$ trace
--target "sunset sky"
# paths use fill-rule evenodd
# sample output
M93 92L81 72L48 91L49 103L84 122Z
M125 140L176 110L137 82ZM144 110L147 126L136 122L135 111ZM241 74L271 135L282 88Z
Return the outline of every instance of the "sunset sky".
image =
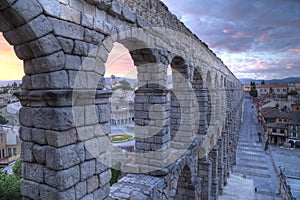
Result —
M170 11L177 15L180 20L216 53L238 78L270 79L275 78L283 78L291 76L300 76L300 0L253 0L249 1L233 0L228 1L220 0L162 0L169 7ZM10 80L21 79L23 75L23 71L22 62L15 57L12 48L0 37L0 80ZM106 75L115 74L131 77L135 70L132 61L128 64L128 57L121 49L120 45L116 45L115 51L112 55L107 67ZM125 65L129 67L120 67Z

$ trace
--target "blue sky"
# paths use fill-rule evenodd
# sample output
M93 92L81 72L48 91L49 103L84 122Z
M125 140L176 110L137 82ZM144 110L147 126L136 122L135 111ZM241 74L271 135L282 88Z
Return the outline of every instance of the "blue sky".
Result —
M270 79L275 78L282 78L294 76L300 76L300 0L252 0L248 1L236 0L161 0L168 6L170 11L176 15L181 21L216 53L238 78Z

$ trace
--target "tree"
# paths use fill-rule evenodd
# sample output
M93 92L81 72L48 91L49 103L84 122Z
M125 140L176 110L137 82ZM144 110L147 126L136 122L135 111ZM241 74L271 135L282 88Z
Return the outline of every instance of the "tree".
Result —
M274 89L271 87L270 86L269 91L270 95L274 93Z
M287 95L294 96L298 95L298 92L295 90L290 90L287 94Z
M261 83L261 85L265 84L265 80L262 80Z
M1 169L0 172L0 199L3 200L19 200L23 197L21 197L20 189L21 179L22 179L21 170L22 161L20 160L18 160L13 167L13 171L14 173L10 175L5 172L4 173Z
M4 124L8 123L8 120L1 115L0 116L0 124Z
M118 162L111 166L111 170L112 176L110 182L110 186L111 186L115 183L117 183L119 178L121 174L121 162L118 161Z
M257 97L257 91L255 82L251 82L250 84L251 88L249 94L254 97Z
M119 83L122 85L118 86L117 86L113 89L115 90L120 89L120 88L124 90L133 90L131 87L130 83L127 81L123 79L123 81L122 79Z

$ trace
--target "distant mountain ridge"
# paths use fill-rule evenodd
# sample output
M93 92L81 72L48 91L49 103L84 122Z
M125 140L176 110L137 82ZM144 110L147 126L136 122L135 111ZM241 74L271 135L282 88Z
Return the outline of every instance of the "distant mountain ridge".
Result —
M289 78L279 79L274 79L268 80L264 80L266 84L272 84L276 83L285 84L295 82L299 82L300 84L300 77L287 77ZM254 82L257 84L255 85L260 85L262 80L264 79L257 80L249 78L242 78L238 79L243 83L241 84L248 84L249 86L250 82Z
M279 79L264 80L266 84L280 83L285 84L293 82L299 82L300 84L300 77L287 77L289 78ZM250 82L254 82L258 85L260 85L263 79L255 80L256 79L246 78L239 78L242 84L250 84ZM0 80L0 86L7 86L9 83L10 85L15 82L18 84L22 84L22 80L5 80ZM121 77L116 77L116 80L119 81L124 79L130 83L133 84L133 83L137 83L137 79ZM110 81L110 79L109 77L105 77L105 82L107 85ZM168 83L172 82L172 77L170 76L168 76Z

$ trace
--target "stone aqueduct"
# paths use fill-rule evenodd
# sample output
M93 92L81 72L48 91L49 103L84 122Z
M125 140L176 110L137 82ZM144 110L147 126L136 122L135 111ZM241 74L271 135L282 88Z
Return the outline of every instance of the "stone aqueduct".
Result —
M15 53L24 63L23 90L17 94L23 106L20 112L23 166L23 178L21 188L23 199L200 199L217 199L222 192L235 160L235 153L241 119L243 94L240 82L213 52L179 21L161 1L152 0L0 0L0 30L8 42L14 46ZM109 182L111 178L109 144L107 136L110 132L110 108L108 100L112 91L103 90L105 67L108 55L114 46L114 41L123 44L129 51L137 69L139 86L135 99L135 126L136 146L135 159L123 168L128 174L110 188ZM172 69L173 89L167 90L167 68L170 64Z

